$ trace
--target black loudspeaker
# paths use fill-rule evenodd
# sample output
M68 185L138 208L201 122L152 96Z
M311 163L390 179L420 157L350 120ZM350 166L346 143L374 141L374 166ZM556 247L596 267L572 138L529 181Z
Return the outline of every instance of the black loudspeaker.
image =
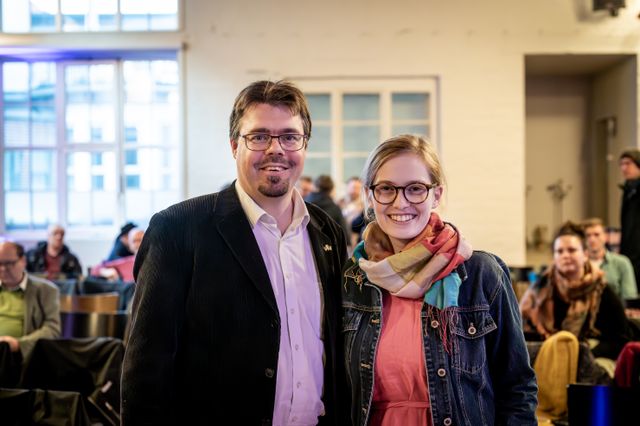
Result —
M625 0L593 0L593 11L602 10L608 10L611 16L618 16L618 9L626 7Z

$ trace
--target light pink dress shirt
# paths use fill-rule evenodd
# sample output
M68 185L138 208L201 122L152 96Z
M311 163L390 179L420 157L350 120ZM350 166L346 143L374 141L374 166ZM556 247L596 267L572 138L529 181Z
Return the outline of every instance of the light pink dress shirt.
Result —
M292 195L294 204L292 222L282 235L275 219L258 206L236 181L235 185L243 209L249 220L267 270L278 307L281 327L273 421L273 426L300 426L317 425L319 415L324 414L324 406L321 399L323 386L323 363L324 347L321 338L322 311L321 288L307 229L309 214L302 198L295 188Z

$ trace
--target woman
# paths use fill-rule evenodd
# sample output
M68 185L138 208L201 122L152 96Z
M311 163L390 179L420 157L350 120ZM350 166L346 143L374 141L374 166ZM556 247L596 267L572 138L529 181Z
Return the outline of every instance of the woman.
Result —
M489 253L474 252L453 226L442 221L433 210L438 206L444 190L444 176L437 156L432 146L418 136L400 135L382 143L370 154L364 173L366 203L373 209L374 217L345 269L343 291L345 354L352 401L351 417L354 425L535 425L536 387L520 325L516 301L510 282L508 270L502 261Z
M631 334L621 301L605 283L603 271L591 267L586 250L586 239L583 229L578 225L568 222L558 231L553 243L553 264L549 270L541 276L540 280L526 291L521 300L520 305L526 331L536 333L545 340L560 330L569 331L580 340L595 339L592 354L596 357L616 359L622 348L631 338Z

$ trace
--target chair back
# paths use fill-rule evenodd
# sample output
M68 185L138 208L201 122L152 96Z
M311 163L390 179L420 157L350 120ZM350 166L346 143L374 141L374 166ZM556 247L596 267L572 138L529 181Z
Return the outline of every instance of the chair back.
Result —
M111 292L109 293L103 293L87 295L60 295L60 311L65 312L110 313L118 311L119 303L119 294L116 292Z

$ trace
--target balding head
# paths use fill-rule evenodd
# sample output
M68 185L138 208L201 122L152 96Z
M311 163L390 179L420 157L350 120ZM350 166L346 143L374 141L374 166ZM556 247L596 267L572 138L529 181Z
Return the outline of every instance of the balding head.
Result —
M140 228L134 228L128 232L128 242L129 250L134 254L136 254L141 244L144 234L144 230Z
M26 267L26 258L24 255L24 249L22 245L11 241L0 242L0 281L2 282L2 286L8 288L13 288L19 285L20 281L22 281Z

